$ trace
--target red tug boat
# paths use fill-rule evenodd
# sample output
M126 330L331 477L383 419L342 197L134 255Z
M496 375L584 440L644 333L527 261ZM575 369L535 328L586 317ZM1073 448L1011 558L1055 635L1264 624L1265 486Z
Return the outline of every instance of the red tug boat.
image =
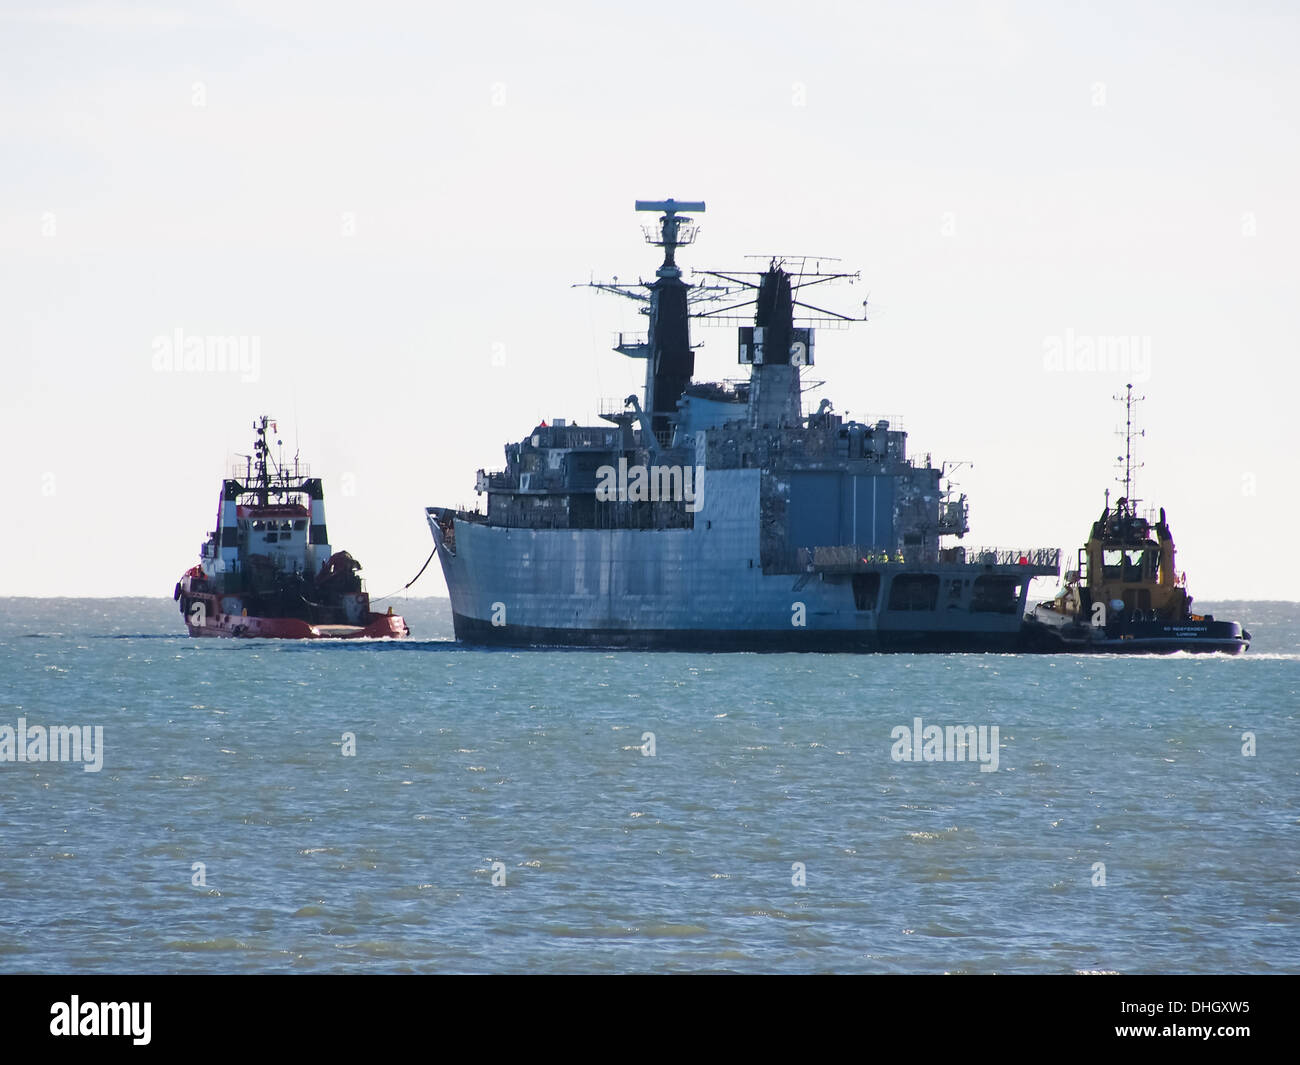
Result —
M333 552L328 542L321 479L312 477L294 460L292 470L272 460L266 432L277 428L265 415L255 422L254 454L247 457L245 471L223 481L216 529L201 549L200 561L183 575L173 592L190 635L242 638L332 639L406 637L410 631L400 615L373 612L359 572L361 564L345 551Z

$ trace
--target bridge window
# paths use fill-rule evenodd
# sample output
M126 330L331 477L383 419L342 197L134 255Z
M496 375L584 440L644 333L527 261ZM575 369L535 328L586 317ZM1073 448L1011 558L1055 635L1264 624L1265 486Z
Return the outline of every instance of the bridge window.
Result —
M1129 550L1124 552L1124 558L1123 581L1128 582L1141 582L1144 578L1144 558L1145 552L1141 550Z

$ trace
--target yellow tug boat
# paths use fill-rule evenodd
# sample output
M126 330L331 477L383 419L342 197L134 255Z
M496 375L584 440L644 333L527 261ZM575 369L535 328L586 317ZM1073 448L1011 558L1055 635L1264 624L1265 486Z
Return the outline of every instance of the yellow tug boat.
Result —
M1138 515L1132 498L1132 384L1124 397L1127 415L1124 495L1112 509L1108 500L1085 545L1079 550L1077 569L1066 572L1064 586L1057 598L1037 604L1025 616L1025 635L1029 647L1036 650L1123 653L1215 652L1237 654L1247 650L1252 636L1239 624L1192 612L1185 576L1176 572L1174 540L1163 507L1156 522Z

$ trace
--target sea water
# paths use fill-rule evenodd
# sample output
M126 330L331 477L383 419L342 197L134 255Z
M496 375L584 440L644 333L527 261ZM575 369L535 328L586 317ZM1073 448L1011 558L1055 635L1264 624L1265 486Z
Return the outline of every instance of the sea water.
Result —
M1300 959L1300 604L1244 603L1217 607L1255 633L1246 656L781 655L468 650L453 644L445 599L398 601L416 633L412 641L355 643L189 639L170 600L0 600L0 972L846 971L877 972L1296 972ZM2 742L21 722L25 737L62 728L59 750L21 761Z

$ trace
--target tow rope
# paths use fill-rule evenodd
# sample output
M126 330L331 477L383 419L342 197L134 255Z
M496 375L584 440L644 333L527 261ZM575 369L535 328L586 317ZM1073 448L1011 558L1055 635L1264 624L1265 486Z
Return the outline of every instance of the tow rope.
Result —
M437 549L436 545L428 558L417 574L400 589L377 598L371 599L371 603L379 602L392 597L409 588L421 577L436 554Z

